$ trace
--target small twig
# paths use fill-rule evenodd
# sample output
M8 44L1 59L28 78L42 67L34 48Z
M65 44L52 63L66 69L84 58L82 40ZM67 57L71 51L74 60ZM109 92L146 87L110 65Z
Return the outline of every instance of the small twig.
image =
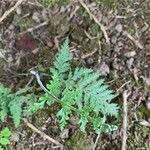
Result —
M4 13L0 19L0 24L6 17L7 19L7 16L11 13L24 1L27 1L25 0L18 0L18 2L11 8Z
M97 37L98 41L98 48L99 46L98 52L99 54L98 63L101 64L102 54L102 49L101 42L99 38L99 34L97 34L98 39Z
M85 59L91 56L97 52L97 49L96 49L91 52L80 57L83 59Z
M101 132L99 132L95 142L92 150L95 150L99 139L101 134Z
M143 49L143 47L138 40L135 40L133 36L130 35L127 31L123 31L123 35L124 35L130 39L138 48Z
M37 1L33 2L28 1L28 4L34 6L35 6L42 8L46 8L44 6Z
M44 21L43 23L39 24L38 25L31 28L29 28L25 31L18 34L20 35L31 32L41 27L48 25L49 21Z
M132 81L129 81L125 82L125 83L121 85L122 86L118 88L116 92L116 95L113 97L115 98L119 96L120 92L123 88L124 87ZM115 80L110 81L112 82L113 81ZM109 83L110 83L110 82L106 82Z
M69 17L69 20L71 20L80 7L78 6L76 6L74 10L72 12Z
M106 119L105 115L104 118L102 120L102 125L101 126L98 134L95 142L92 150L95 150L98 142L100 138L101 132L102 127L106 120Z
M96 24L98 24L103 33L106 40L106 43L110 44L110 42L108 36L108 35L105 28L103 24L101 24L95 16L91 13L89 9L86 5L82 0L78 0L79 2L82 6L88 13L90 17L94 20Z
M121 85L122 86L117 89L117 93L119 94L120 90L124 88L122 87L124 87L132 81L129 81L125 82L125 83Z
M45 140L46 139L51 142L55 144L60 146L61 149L63 149L63 145L57 141L50 137L46 134L38 129L33 125L30 123L29 123L27 119L22 119L26 125L30 128L35 132L41 135L41 138L42 136Z
M98 37L92 37L85 29L84 31L85 35L91 40L93 40L97 38Z
M127 100L129 96L131 93L132 92L127 92L127 90L123 92L123 128L122 126L123 130L122 145L122 146L121 150L126 150L126 146L127 136L127 131L128 117L127 115L128 111Z

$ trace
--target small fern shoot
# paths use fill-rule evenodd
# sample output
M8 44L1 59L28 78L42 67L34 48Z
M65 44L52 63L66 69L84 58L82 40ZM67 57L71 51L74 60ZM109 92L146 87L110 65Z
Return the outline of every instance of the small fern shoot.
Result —
M60 120L60 125L61 131L66 126L69 120L71 115L76 113L79 118L79 123L81 131L85 131L88 123L92 124L95 132L99 132L101 130L108 132L113 130L115 126L107 124L107 116L117 116L118 112L118 106L114 103L110 103L114 96L114 92L108 88L110 87L104 83L104 79L101 79L100 74L90 69L81 67L81 68L78 67L74 69L71 69L70 61L72 60L72 55L69 49L69 43L68 38L62 46L55 58L53 67L50 68L51 75L51 79L47 85L47 90L55 96L51 96L47 91L44 96L42 96L38 102L33 105L31 110L38 110L38 103L40 108L44 107L45 104L48 104L49 106L55 102L59 103L61 107L59 111L57 112L57 116Z
M27 104L26 105L30 103L29 100L33 99L34 97L35 99L35 95L33 94L28 94L26 93L30 90L27 88L19 89L16 93L12 93L10 89L9 88L5 88L1 83L0 86L0 119L2 122L6 120L7 115L11 114L15 127L18 127L20 123L21 118L24 112L25 112L25 107L23 110L23 104Z
M10 129L6 127L0 131L0 150L4 150L3 146L4 147L6 147L6 145L10 144L10 137L12 134L13 133L9 130Z

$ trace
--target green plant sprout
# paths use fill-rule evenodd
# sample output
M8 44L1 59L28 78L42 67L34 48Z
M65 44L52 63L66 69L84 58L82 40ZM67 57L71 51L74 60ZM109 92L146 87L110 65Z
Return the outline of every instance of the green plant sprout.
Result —
M38 102L35 103L30 107L29 112L34 112L38 110L43 108L46 104L50 106L55 102L59 104L60 108L56 115L58 116L61 130L63 130L69 121L71 115L77 115L79 119L79 123L81 131L85 132L85 130L88 124L92 124L94 130L97 134L100 131L108 132L116 130L116 126L107 123L107 116L112 116L117 117L118 113L118 106L114 103L110 103L115 96L113 91L109 89L109 86L104 84L104 79L101 79L99 73L87 68L79 67L72 69L70 62L72 59L72 55L69 49L69 41L67 38L66 40L59 50L58 54L57 54L53 63L53 67L50 68L51 79L45 88L40 80L38 73L33 71L32 73L35 75L37 80L41 87L45 91L45 95L41 96Z
M64 1L60 0L42 0L40 1L43 6L47 8L50 7L52 7L59 4L63 5L64 4L68 2L68 0L62 0Z
M0 150L4 150L4 148L2 147L4 147L9 144L10 144L10 143L9 139L12 133L11 132L9 129L10 128L5 127L7 128L5 128L1 131L0 132Z
M24 105L30 105L31 102L28 100L31 100L35 98L35 95L33 93L29 93L29 88L26 88L20 89L16 92L14 93L13 94L9 88L5 88L1 83L0 86L0 119L2 122L6 120L7 115L11 114L13 121L15 125L15 127L18 127L20 123L20 121L24 112L25 115L25 112L26 108L21 107Z

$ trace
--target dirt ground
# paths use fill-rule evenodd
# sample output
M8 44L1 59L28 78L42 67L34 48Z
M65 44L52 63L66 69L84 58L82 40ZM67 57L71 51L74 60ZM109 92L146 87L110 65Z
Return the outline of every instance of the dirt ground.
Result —
M105 134L102 133L97 146L97 150L121 150L123 130L123 120L124 116L123 93L127 92L130 93L127 102L128 107L127 138L127 150L150 150L150 0L125 0L121 1L117 0L87 0L83 1L73 0L66 0L62 1L58 0L27 0L23 2L3 20L0 23L0 82L9 87L14 91L27 85L31 78L29 71L32 68L37 68L41 73L49 74L49 69L52 63L54 55L57 53L58 48L62 43L66 37L69 37L71 50L72 51L75 65L85 66L101 73L111 87L119 95L114 100L121 107L118 119L111 121L120 128L113 133ZM47 108L35 114L28 119L29 122L48 135L63 144L65 150L91 150L96 139L96 134L90 130L85 134L81 133L78 127L72 122L67 126L63 132L60 131L59 126L54 108ZM14 129L11 119L4 123L0 123L0 127L9 126L13 132L11 139L11 143L8 147L9 150L44 150L59 149L48 141L43 139L40 135L32 131L23 121L19 128ZM10 9L16 4L16 0L0 0L0 19L6 11ZM36 88L38 86L35 80L29 85ZM48 76L43 76L44 84L48 80Z

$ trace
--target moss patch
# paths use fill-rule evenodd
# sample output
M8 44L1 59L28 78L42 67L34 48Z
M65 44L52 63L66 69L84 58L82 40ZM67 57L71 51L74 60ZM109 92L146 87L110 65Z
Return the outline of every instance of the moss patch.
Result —
M71 137L69 141L68 140L67 145L69 145L69 149L76 150L92 150L93 144L93 143L86 134L79 131L76 131Z

